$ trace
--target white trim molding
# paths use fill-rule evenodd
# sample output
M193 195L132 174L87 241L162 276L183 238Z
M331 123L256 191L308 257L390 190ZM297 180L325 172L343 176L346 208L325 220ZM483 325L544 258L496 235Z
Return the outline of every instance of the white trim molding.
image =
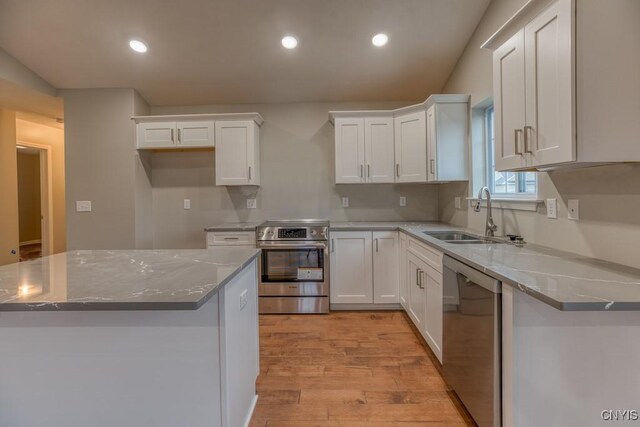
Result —
M501 209L513 210L530 211L534 212L538 210L538 205L544 203L544 200L535 198L492 198L492 208ZM478 199L475 197L467 197L470 207L472 207ZM481 207L486 207L486 201L484 198L481 202Z

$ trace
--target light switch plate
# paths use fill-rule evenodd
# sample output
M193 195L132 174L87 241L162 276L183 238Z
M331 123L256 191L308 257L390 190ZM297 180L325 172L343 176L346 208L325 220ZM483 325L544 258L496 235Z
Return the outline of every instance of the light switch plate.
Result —
M342 197L342 207L346 208L349 207L349 198L347 197Z
M461 197L455 197L454 201L455 209L461 209Z
M248 198L247 201L247 208L250 209L256 209L257 207L257 202L255 198Z
M399 200L399 204L401 207L405 207L406 205L406 197L404 196L400 196Z
M568 219L573 220L579 220L579 200L575 199L569 199L568 202Z
M190 199L184 199L183 203L183 207L186 211L187 210L191 209L191 206Z
M91 201L76 201L76 212L91 212L92 210L92 205Z
M547 217L552 219L556 219L557 217L557 199L553 198L551 199L547 199L546 201L547 213Z

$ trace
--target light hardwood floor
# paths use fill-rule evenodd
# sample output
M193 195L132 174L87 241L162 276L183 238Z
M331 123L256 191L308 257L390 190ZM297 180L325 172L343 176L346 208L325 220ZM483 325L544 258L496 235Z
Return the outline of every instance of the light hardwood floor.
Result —
M260 352L261 372L257 382L259 398L251 423L255 427L284 427L365 426L370 427L459 426L474 425L457 400L448 390L436 366L438 362L402 312L335 312L328 315L269 315L260 317Z

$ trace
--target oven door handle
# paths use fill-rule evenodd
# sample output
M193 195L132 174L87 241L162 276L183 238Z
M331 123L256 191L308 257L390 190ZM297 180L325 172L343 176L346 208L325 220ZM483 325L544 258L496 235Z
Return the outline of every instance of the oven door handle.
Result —
M293 248L291 249L308 247L319 248L327 248L327 242L285 242L287 243L279 242L258 242L257 245L258 248Z

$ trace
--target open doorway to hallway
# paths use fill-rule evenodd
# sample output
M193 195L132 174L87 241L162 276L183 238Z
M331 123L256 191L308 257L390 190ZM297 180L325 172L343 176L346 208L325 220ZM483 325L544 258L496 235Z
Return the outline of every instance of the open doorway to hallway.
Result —
M18 143L16 147L18 196L19 244L19 261L27 261L48 254L49 250L49 243L48 180L49 157L47 149Z

